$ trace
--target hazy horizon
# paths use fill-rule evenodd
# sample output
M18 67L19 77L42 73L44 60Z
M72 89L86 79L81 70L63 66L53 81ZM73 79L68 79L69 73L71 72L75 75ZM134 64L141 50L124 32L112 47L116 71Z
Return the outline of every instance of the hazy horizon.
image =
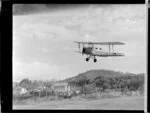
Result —
M13 81L19 81L24 78L28 78L32 80L39 80L64 79L72 77L89 70L98 69L102 69L134 73L146 73L147 63L147 55L146 14L146 4L136 5L95 5L90 5L84 5L72 6L65 8L61 5L55 8L55 5L49 9L43 5L35 5L36 11L22 15L21 14L13 16ZM109 41L115 41L124 42L126 45L118 46L114 46L114 49L118 52L124 53L126 55L123 57L97 57L97 61L95 64L91 58L89 62L84 61L86 57L73 51L78 50L78 45L73 42L76 41L94 41L98 42Z

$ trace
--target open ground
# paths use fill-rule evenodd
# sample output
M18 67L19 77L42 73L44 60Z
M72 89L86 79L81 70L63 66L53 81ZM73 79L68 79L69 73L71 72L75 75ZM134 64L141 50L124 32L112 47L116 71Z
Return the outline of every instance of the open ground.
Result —
M13 109L49 109L47 110L56 109L84 109L88 110L92 109L101 110L144 110L144 96L126 96L124 97L120 97L107 99L100 99L92 100L77 98L77 97L70 99L50 101L47 101L36 104L30 105L13 105Z

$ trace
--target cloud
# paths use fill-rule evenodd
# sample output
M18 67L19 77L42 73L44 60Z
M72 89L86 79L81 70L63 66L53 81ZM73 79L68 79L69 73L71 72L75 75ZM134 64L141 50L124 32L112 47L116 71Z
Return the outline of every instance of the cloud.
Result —
M16 80L20 80L24 78L37 79L48 79L48 78L50 79L55 78L55 77L58 73L60 70L59 71L59 66L55 65L51 65L47 63L37 62L27 63L15 61L13 63L13 75L14 81Z
M77 8L81 5L75 4L77 5L71 4L62 4L64 5L60 4L14 4L13 7L13 14L16 15L20 15L27 14L25 15L30 14L40 13L42 12L49 11L53 12L54 11L61 11L61 10L65 11L67 9L71 9L76 7Z
M73 52L78 50L78 44L77 47L70 47L68 46L67 48L67 46L62 49L65 51L69 51Z
M88 41L87 42L89 41L92 42L93 40L93 42L97 40L97 37L92 36L88 34L85 34L84 39L84 41Z
M47 80L56 79L58 80L63 79L70 76L71 75L68 68L69 67L59 66L55 64L51 64L37 61L29 63L20 62L14 59L13 62L13 81L19 81L23 79L24 78L28 78L34 80Z
M28 24L30 23L26 23L23 25L23 29L28 32L28 34L34 35L33 36L34 38L45 39L49 39L53 40L58 39L62 39L62 37L64 41L66 39L69 40L72 36L73 38L72 32L68 29L65 28L65 27L58 25L50 25L42 23L36 23Z
M26 38L28 35L34 37L36 37L40 39L51 39L51 41L54 41L55 39L72 40L75 38L78 39L83 37L83 39L87 39L88 41L88 37L85 38L85 35L89 35L93 37L99 37L103 36L107 38L108 37L115 34L117 35L120 34L125 35L130 32L134 33L139 32L143 32L144 29L146 24L143 23L143 19L145 19L146 13L144 13L144 5L92 5L84 5L87 7L82 8L75 8L74 9L70 8L72 10L61 10L57 11L54 13L50 12L45 14L28 16L28 21L27 21L26 17L22 18L23 23L23 28L21 32L26 32L25 34ZM82 11L83 12L79 11L82 9ZM16 25L15 30L17 27Z
M30 14L38 13L42 11L45 11L47 8L45 4L14 4L13 7L13 14L16 15Z
M41 48L38 50L42 52L45 53L51 52L46 48Z
M15 43L13 43L14 47L16 48L16 52L19 59L21 59L27 63L19 62L18 65L21 65L16 68L16 73L21 73L17 76L24 77L41 78L50 79L51 77L58 78L63 78L72 75L73 71L79 73L85 70L90 69L90 65L93 69L96 68L101 68L102 66L109 69L114 68L118 69L123 68L119 71L126 70L136 70L140 72L140 66L138 69L136 66L138 62L142 62L145 55L144 49L146 45L146 15L144 5L93 5L91 8L89 4L88 6L71 9L63 10L51 11L34 15L22 15L13 17L13 37L15 37ZM127 44L123 46L116 46L116 51L125 53L126 56L121 58L99 58L102 59L99 63L93 64L93 61L89 64L83 61L83 57L80 56L71 52L74 50L73 46L78 47L78 45L74 44L73 45L73 41L95 41L99 42L104 41L121 41ZM113 65L112 67L109 61L112 61ZM136 59L133 65L132 61ZM116 59L115 61L110 59ZM81 68L75 68L79 66ZM126 66L124 69L124 64ZM49 54L42 54L47 53ZM39 62L32 62L37 61ZM78 50L78 48L75 49Z

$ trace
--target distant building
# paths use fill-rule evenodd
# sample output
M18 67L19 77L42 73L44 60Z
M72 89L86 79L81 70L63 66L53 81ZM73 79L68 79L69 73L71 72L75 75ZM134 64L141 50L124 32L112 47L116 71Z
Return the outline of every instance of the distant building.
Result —
M56 83L52 84L52 89L56 92L69 92L70 90L70 85L68 83L64 82L58 82L60 83Z
M52 88L52 84L46 84L45 87L51 89Z
M13 94L15 95L19 94L20 95L28 93L27 89L26 89L22 87L21 87L17 86L19 87L14 87L13 90Z

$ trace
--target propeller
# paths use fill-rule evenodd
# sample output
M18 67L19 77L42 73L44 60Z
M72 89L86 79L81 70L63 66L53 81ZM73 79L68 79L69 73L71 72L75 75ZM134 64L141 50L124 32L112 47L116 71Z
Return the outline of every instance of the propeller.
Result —
M83 55L84 55L85 51L84 44L81 44L83 45L83 49L81 51L81 46L80 44L82 43L78 42L78 45L79 51L74 51L80 53Z
M82 50L82 55L84 55L85 51L85 50L84 46Z
M74 52L81 53L83 52L78 51L74 51Z
M78 43L79 50L80 52L80 43Z

